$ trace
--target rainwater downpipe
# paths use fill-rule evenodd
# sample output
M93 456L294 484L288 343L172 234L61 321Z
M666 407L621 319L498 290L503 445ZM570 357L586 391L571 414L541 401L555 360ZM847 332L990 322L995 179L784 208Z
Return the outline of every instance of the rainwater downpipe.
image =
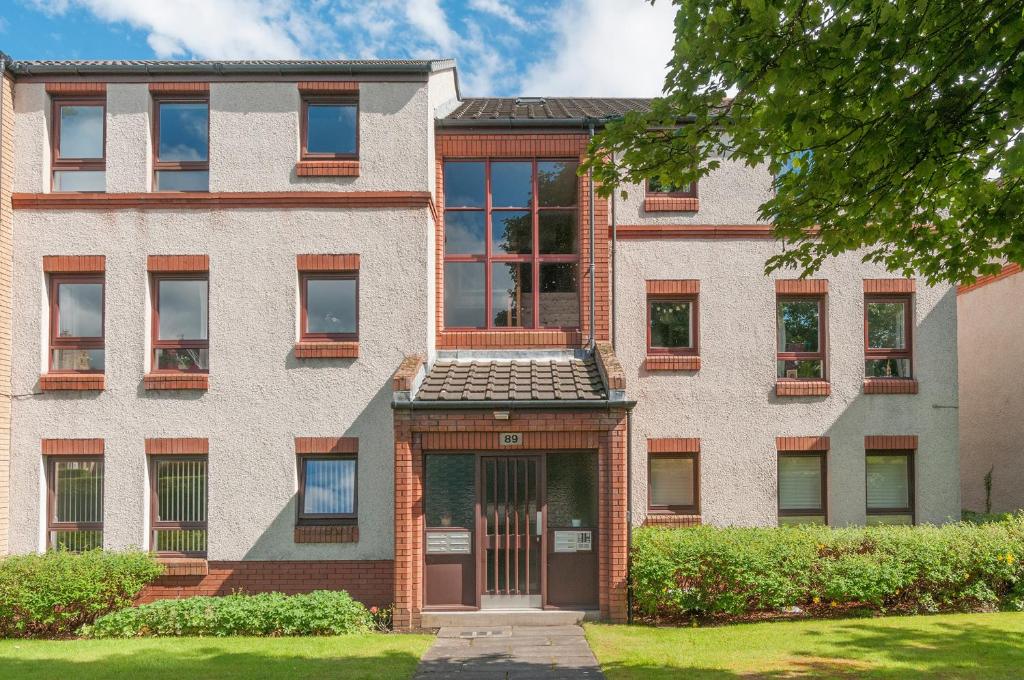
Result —
M589 263L588 267L589 289L589 328L588 349L593 352L595 345L595 293L596 289L594 277L595 273L595 193L593 178L593 172L591 167L588 171L589 199ZM593 140L595 133L594 122L589 122L589 139Z

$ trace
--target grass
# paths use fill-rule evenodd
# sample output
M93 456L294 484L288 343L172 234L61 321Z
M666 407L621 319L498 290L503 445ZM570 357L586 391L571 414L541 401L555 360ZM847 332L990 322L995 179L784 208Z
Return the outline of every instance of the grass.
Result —
M72 640L60 641L0 640L0 680L107 680L111 679L182 680L204 679L229 680L275 679L302 680L409 678L414 674L419 658L432 642L432 636L367 634L337 637L279 638L145 638L125 640Z
M588 639L609 680L687 678L706 680L809 678L840 678L977 680L1018 679L1024 675L1024 613L995 613L762 623L703 628L665 628L594 624L585 626Z

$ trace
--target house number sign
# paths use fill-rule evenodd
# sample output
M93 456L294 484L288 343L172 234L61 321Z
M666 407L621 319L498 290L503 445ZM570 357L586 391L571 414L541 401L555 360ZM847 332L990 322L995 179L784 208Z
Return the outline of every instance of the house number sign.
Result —
M522 433L499 433L499 443L501 447L505 447L520 446L522 443Z

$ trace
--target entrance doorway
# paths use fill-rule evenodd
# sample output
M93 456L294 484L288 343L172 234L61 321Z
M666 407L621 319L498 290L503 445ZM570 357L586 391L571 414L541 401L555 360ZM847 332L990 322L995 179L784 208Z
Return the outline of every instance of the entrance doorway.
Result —
M478 570L483 575L480 608L539 608L543 605L542 586L544 581L541 556L545 554L545 546L543 485L540 456L480 456L480 514L478 524L483 544L479 555L483 563Z

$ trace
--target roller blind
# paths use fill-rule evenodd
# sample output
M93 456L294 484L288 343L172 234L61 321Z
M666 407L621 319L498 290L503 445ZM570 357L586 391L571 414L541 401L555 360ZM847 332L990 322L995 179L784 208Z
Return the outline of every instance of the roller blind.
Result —
M783 510L820 510L822 493L821 460L819 456L780 455L778 466L778 482L779 508Z
M651 504L655 506L694 506L694 460L687 458L652 457L650 464L650 484Z
M866 460L867 490L867 506L868 510L877 509L892 509L909 507L909 457L905 455L867 455Z

